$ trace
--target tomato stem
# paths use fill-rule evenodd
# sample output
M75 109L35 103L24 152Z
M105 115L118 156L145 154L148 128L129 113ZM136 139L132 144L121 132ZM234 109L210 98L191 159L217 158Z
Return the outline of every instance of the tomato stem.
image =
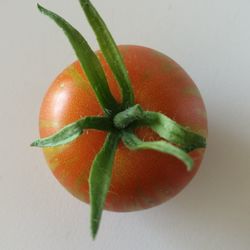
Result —
M130 125L132 123L143 118L143 111L140 105L138 104L135 105L119 113L115 116L113 120L114 122L114 126L119 129L124 129Z

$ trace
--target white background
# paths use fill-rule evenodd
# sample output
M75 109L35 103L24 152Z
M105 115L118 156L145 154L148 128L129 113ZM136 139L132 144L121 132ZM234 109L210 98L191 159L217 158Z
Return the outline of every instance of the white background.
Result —
M46 17L39 14L33 0L17 1L0 0L0 7L0 126L1 141L0 148L0 250L80 250L84 249L113 250L142 250L250 250L250 83L250 0L136 0L94 0L94 3L106 21L118 43L143 45L157 49L169 55L184 67L194 80L202 92L208 112L209 122L209 137L207 154L199 172L189 186L179 195L167 203L155 208L141 212L122 214L105 212L99 234L96 241L92 242L89 231L89 207L75 199L62 188L50 173L40 150L29 147L30 142L38 136L38 115L40 102L49 84L60 71L75 59L73 52L62 32ZM86 37L94 49L98 48L94 36L85 19L77 1L57 0L41 0L41 4L61 14L73 23Z

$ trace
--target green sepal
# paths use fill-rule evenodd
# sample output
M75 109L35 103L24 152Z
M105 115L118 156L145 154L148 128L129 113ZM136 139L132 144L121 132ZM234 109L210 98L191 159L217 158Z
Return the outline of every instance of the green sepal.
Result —
M60 130L56 133L48 137L40 139L38 139L31 144L31 146L42 147L53 147L57 146L64 145L71 142L76 139L83 133L84 129L96 129L106 131L111 131L113 128L112 124L108 118L104 117L87 117L81 119L66 126Z
M44 8L38 4L38 8L40 12L48 16L55 21L58 26L61 27L68 38L80 62L82 67L94 90L98 100L104 111L104 112L109 114L112 111L118 110L119 105L114 98L110 91L106 77L102 67L97 57L79 31L78 31L64 19L58 15Z
M179 148L165 141L153 141L147 142L140 140L137 136L132 133L128 132L123 132L122 135L122 140L125 145L131 150L153 150L168 154L174 156L180 160L185 164L188 171L191 171L193 167L193 161L192 159L186 152Z
M205 148L206 146L206 138L204 137L177 123L168 117L161 113L156 112L152 112L146 111L143 118L139 123L141 125L147 125L161 137L172 143L174 143L187 152L190 152L198 148Z
M123 59L113 38L106 25L101 17L95 8L89 0L80 0L80 3L84 11L87 18L95 33L99 44L104 56L113 72L114 75L120 87L122 92L123 102L123 107L128 108L134 104L134 94L131 85L127 70L124 63Z
M103 206L104 208L107 192L108 192L111 180L113 163L115 155L116 150L120 139L120 134L114 133L110 133L107 137L103 147L102 148L95 158L92 165L89 180L90 193L91 215L91 230L93 239L95 239L96 235L98 231L102 214Z

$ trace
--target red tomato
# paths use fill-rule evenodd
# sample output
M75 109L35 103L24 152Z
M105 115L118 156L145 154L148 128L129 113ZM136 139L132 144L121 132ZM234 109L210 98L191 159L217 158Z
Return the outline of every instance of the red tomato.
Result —
M168 57L154 50L138 46L124 45L119 47L131 80L135 96L135 102L141 105L144 110L160 112L181 124L188 127L204 136L207 136L207 121L204 103L198 90L194 83L181 67ZM129 151L121 142L116 153L110 189L106 200L105 209L116 211L130 211L148 208L160 204L174 196L186 186L198 170L204 154L204 149L197 149L190 153L195 163L192 171L188 172L182 162L172 156L151 150L141 151ZM65 69L55 80L50 87L41 106L40 117L40 137L46 137L54 133L68 124L85 116L100 115L102 111L94 93L78 61ZM85 202L89 202L89 194L88 179L91 165L94 158L102 146L107 132L88 130L80 137L68 145L44 149L44 154L52 172L62 185L76 197ZM104 69L113 95L120 101L119 89L111 71L102 54L97 52ZM157 135L145 128L141 128L136 131L138 136L146 140L152 140L159 139Z

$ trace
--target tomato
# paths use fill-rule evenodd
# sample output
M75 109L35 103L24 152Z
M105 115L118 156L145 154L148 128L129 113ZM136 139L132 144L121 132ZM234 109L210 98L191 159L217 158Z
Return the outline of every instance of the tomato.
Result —
M131 81L136 103L140 104L144 110L160 112L179 123L206 137L207 133L207 120L205 107L201 96L195 84L183 69L173 60L161 53L145 47L129 45L121 45L119 49L123 57ZM158 205L179 193L191 180L200 166L204 153L204 149L197 149L188 154L194 159L194 167L192 171L188 172L181 161L172 156L151 150L137 151L130 151L121 142L115 155L111 183L104 209L115 211L131 211L149 208ZM45 137L51 135L66 125L86 116L101 115L102 111L90 84L78 61L69 66L57 77L49 88L41 106L40 117L40 136ZM91 165L95 156L101 148L107 133L95 130L89 130L74 141L66 145L44 149L44 153L49 166L57 180L74 196L85 202L89 203L89 189L88 180ZM121 102L121 96L112 72L100 51L97 53L106 75L112 93L117 100ZM135 133L142 139L149 140L160 139L157 135L147 128L138 128Z

